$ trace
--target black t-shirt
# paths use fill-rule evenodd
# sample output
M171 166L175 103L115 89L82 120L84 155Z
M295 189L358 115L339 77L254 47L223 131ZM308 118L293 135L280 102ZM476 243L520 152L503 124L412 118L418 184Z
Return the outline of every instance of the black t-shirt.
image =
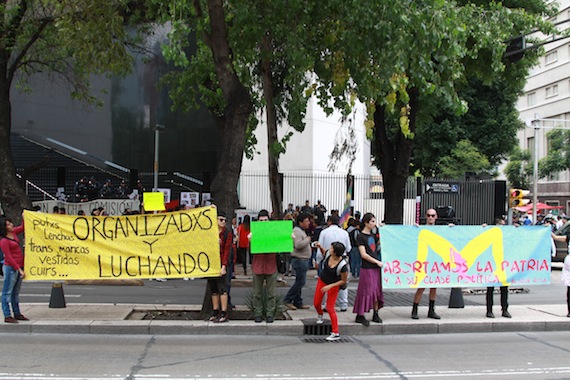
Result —
M378 259L377 246L377 240L375 235L366 234L361 231L356 238L357 247L364 246L367 253L373 258ZM362 261L362 268L372 269L378 267L377 265L368 261L364 259Z
M330 257L326 258L328 259L323 260L322 270L319 276L324 283L328 285L336 282L341 280L341 275L337 275L338 266L342 264L344 266L340 268L340 273L347 272L348 270L346 263L347 262L343 263L343 260L339 261L339 262L336 266L332 268L328 266L328 261Z

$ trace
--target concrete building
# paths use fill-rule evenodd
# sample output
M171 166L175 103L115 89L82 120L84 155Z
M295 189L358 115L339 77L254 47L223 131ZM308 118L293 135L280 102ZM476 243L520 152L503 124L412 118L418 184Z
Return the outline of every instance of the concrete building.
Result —
M545 53L540 59L539 64L533 68L528 77L524 95L519 99L518 106L521 120L525 121L528 127L518 133L521 149L528 149L534 156L535 138L538 143L537 155L538 159L546 157L548 148L547 133L554 128L570 128L570 38L565 38L544 45ZM540 202L558 206L564 206L563 212L570 214L570 169L538 180L538 198ZM570 27L570 0L559 0L559 14L550 21L559 24L558 28L566 30ZM546 41L555 39L560 36L534 36Z

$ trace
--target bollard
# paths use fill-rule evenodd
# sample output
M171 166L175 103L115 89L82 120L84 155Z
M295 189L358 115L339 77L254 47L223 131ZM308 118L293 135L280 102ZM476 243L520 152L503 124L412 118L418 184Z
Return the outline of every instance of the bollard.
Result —
M452 288L451 291L449 301L449 308L464 308L464 301L461 288Z
M53 283L50 300L49 307L50 308L66 308L66 304L63 290L62 283Z

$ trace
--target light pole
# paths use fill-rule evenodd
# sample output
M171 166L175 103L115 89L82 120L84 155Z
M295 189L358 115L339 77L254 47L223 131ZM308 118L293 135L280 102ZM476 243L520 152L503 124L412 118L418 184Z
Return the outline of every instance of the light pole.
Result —
M159 133L165 130L165 126L160 124L156 124L154 128L155 134L155 140L154 163L154 169L153 167L154 175L153 192L156 192L158 188L158 180L159 158Z

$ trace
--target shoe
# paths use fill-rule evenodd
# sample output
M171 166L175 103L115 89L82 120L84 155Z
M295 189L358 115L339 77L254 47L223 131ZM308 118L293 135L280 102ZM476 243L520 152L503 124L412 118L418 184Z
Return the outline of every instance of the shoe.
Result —
M15 315L15 319L21 321L29 321L29 319L23 315L21 314L17 314L19 315Z
M297 307L291 303L286 303L285 306L290 310L297 310Z
M382 319L380 318L378 314L374 314L372 320L373 322L378 323L382 323Z
M492 311L487 311L486 316L488 318L495 318L495 317Z
M435 311L431 310L430 312L429 310L427 317L428 315L428 318L436 319L438 320L442 318L437 314L436 315Z
M511 314L506 310L503 310L502 313L502 317L508 318L512 318Z
M158 282L165 282L168 280L164 278L156 278L155 280Z
M570 318L570 313L568 313L567 316L568 317Z
M325 313L329 313L328 312L326 308L325 306L323 309L324 314Z
M274 317L272 316L267 316L266 318L266 322L269 323L273 323L274 321Z
M261 323L263 319L261 316L255 316L255 323Z
M323 315L318 315L317 317L316 324L319 325L324 323Z
M365 326L369 326L369 321L365 319L366 318L362 315L357 315L355 321L356 323L360 323Z
M190 278L186 277L182 279L185 281L188 281L189 279Z
M227 314L221 314L219 318L215 322L219 323L223 323L228 321L229 320Z
M327 341L336 341L340 339L340 334L338 333L333 333L335 332L331 333L329 337L326 338Z
M310 309L310 306L308 305L299 305L301 306L296 306L297 309Z
M218 318L219 318L219 314L213 314L209 317L208 321L213 322L217 322Z
M346 312L347 310L347 308L342 308L341 307L340 312Z
M5 317L5 323L18 323L18 321L14 318L10 316L9 317Z
M420 306L416 303L414 303L413 306L411 316L411 318L416 320L419 319L418 312L418 306Z

